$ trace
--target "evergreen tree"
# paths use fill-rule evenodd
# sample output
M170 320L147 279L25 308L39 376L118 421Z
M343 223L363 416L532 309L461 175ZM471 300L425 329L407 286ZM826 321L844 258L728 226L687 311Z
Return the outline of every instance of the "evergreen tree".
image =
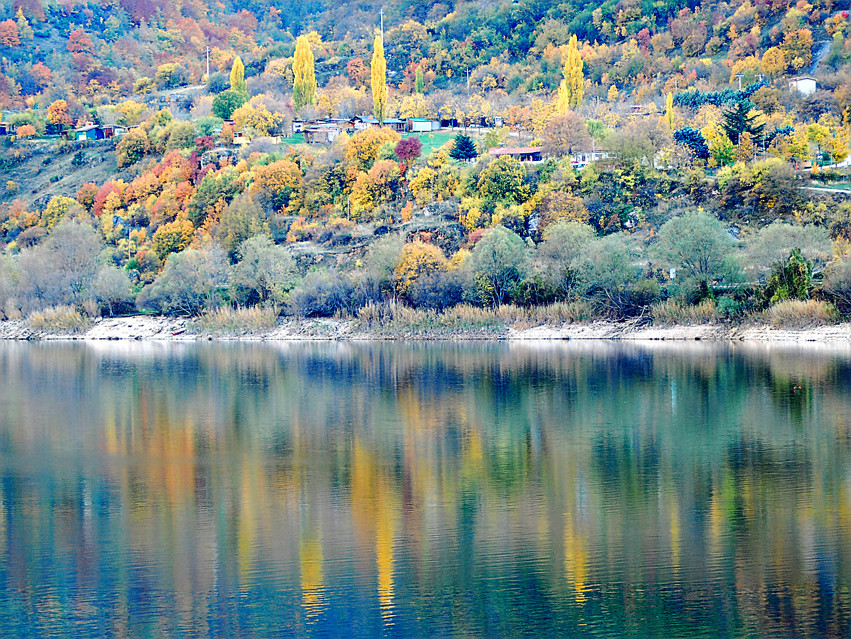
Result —
M421 65L417 66L415 76L415 92L419 94L424 94L424 79L422 67Z
M577 36L573 35L569 42L568 51L563 70L563 79L558 90L557 109L559 113L564 114L576 107L582 102L584 91L584 77L583 68L584 64L579 54Z
M244 66L239 55L234 60L230 76L230 81L231 89L238 92L247 93L247 87L244 75Z
M758 115L750 113L753 105L748 100L740 100L729 109L724 112L722 126L727 136L734 144L738 144L742 133L747 132L755 142L761 142L763 136L765 124L756 121Z
M307 37L302 35L297 38L293 66L294 79L293 92L293 102L296 110L305 106L314 104L317 86L314 63L314 57Z
M474 159L478 157L478 153L475 144L471 138L465 134L459 133L454 140L454 145L450 153L450 157L457 160L465 161Z
M374 107L374 116L382 125L386 114L388 91L386 83L386 72L387 66L384 51L382 37L378 34L375 39L374 48L371 64L371 85Z

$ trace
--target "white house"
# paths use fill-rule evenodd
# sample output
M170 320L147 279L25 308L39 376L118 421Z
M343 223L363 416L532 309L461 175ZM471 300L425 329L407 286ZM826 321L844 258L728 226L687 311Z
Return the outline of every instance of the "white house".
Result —
M815 78L807 76L803 76L789 80L789 86L790 90L796 90L803 95L807 96L813 93L817 90L817 83Z

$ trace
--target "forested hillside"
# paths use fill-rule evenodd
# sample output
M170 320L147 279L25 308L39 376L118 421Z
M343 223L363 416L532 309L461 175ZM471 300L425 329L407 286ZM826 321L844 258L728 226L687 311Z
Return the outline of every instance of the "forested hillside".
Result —
M264 2L15 0L0 7L0 168L0 314L10 319L50 311L72 317L143 310L196 314L245 305L304 315L379 313L389 304L441 310L457 305L549 307L562 319L639 316L661 321L730 321L756 317L803 323L833 321L851 308L851 207L847 200L851 86L848 11L830 1L580 2Z

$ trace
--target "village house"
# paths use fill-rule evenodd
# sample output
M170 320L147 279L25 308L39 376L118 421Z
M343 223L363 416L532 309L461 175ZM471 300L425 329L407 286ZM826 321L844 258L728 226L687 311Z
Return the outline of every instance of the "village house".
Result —
M542 161L542 147L498 147L489 150L489 155L496 157L509 156L525 163L537 163Z
M813 93L817 90L817 82L815 78L808 76L803 76L791 79L788 83L790 90L794 90L805 96L807 96Z

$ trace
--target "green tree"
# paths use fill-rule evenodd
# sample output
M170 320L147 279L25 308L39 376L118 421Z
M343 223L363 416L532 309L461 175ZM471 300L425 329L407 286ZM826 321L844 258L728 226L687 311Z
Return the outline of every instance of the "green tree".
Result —
M209 250L188 249L170 255L162 272L153 283L145 287L137 297L136 304L141 310L148 309L163 313L175 313L198 315L205 309L217 306L227 282L226 260L221 248L215 246Z
M296 110L308 105L314 105L317 87L314 65L314 57L307 37L303 35L297 38L293 66L294 81L293 86L293 102Z
M232 90L238 92L247 93L247 87L244 72L244 65L240 57L238 55L233 62L230 77L230 85Z
M236 253L239 261L230 270L228 281L232 299L243 304L255 302L264 303L271 302L279 304L285 301L287 295L297 283L297 271L296 266L286 247L277 245L267 236L262 234L251 237L240 244Z
M771 304L790 299L804 300L809 299L812 286L812 262L803 257L800 249L794 248L786 260L775 263L762 294L765 301Z
M740 100L724 112L722 126L727 136L733 144L738 144L742 134L746 132L750 134L755 141L761 141L765 127L764 123L757 122L757 114L752 112L752 104L746 100Z
M415 77L415 92L419 94L424 94L424 77L423 72L422 65L418 65L416 68Z
M504 155L491 162L479 175L478 184L478 189L481 196L494 202L504 202L521 203L527 200L529 196L529 188L526 182L526 169L517 159Z
M371 85L373 100L375 118L382 124L386 114L388 95L388 91L386 81L386 73L387 65L384 50L382 37L377 35L374 42L374 49L371 64Z
M486 231L474 248L470 259L473 273L476 278L479 295L483 301L496 307L508 301L515 288L529 272L530 257L527 245L517 234L502 226L497 226Z
M708 284L728 273L728 260L735 246L735 242L720 221L703 211L690 211L665 223L659 231L658 240L653 248L654 254L671 266L683 270L688 278Z
M213 99L212 110L215 116L224 120L229 120L235 110L247 102L247 95L243 92L229 89L220 93Z
M560 221L547 227L537 253L537 260L544 279L564 298L572 298L580 289L581 283L580 272L582 260L585 259L588 247L595 239L594 229L590 225L574 221Z
M451 158L461 161L472 160L478 158L478 153L476 149L476 145L470 137L459 132L454 139L454 144L449 154Z

